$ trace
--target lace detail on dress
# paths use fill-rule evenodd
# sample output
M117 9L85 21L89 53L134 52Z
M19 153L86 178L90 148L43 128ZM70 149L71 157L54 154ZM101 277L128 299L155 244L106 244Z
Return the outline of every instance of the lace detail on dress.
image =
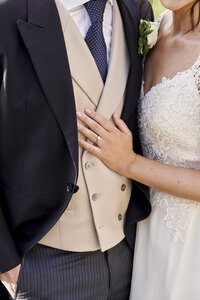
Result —
M200 88L200 55L193 66L185 71L178 73L171 79L163 77L162 82L154 86L145 96L142 89L139 104L138 122L140 131L140 136L144 155L151 159L176 166L188 168L200 169L200 96L199 92ZM200 204L199 202L175 197L171 195L152 189L151 190L151 201L153 206L157 205L163 210L162 217L171 232L173 242L184 241L184 232L187 228L190 220L190 213L193 208Z
M166 10L160 14L156 20L157 23L160 24L161 24L162 20L164 16L167 12L168 11L170 10Z
M199 93L200 91L200 55L199 57L193 66L194 72L195 82Z
M181 198L175 197L171 195L158 191L154 189L151 189L150 193L152 206L158 205L161 210L163 210L163 215L164 215L163 219L166 223L167 228L169 228L171 232L171 238L173 243L179 241L183 242L184 240L183 234L187 227L189 222L190 216L192 209L199 205L199 203L197 202L193 202L193 201Z

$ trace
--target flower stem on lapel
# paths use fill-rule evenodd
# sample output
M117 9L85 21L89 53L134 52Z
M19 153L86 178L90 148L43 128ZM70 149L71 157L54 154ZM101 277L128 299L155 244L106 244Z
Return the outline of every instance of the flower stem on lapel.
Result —
M141 20L140 22L139 29L139 33L138 50L138 54L145 55L146 55L151 48L155 45L157 41L158 35L159 24L156 22L152 22L144 20Z

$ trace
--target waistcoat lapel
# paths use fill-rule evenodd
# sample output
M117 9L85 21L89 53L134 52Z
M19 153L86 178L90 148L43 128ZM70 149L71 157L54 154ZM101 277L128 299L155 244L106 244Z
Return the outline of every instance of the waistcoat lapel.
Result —
M123 30L123 25L121 19L120 12L117 5L116 1L114 0L113 11L113 30L112 39L111 58L107 78L101 99L100 100L97 110L100 114L104 115L106 118L110 119L122 100L125 90L130 66L129 57L128 51L127 51L125 38Z
M65 42L69 60L71 75L72 77L87 95L92 102L97 105L101 96L104 85L97 67L93 57L78 28L69 14L63 4L60 0L56 0L57 5L61 21Z

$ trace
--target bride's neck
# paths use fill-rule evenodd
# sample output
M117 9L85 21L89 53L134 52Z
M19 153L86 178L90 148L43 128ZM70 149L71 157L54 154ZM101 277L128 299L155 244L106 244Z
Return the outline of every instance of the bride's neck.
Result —
M191 16L191 11L192 5L190 5L186 6L181 9L176 11L172 11L173 22L172 26L172 30L174 34L184 34L191 30L193 27L194 24L195 26L198 22L200 16L199 15L200 8L199 3L195 5L193 12L193 22Z

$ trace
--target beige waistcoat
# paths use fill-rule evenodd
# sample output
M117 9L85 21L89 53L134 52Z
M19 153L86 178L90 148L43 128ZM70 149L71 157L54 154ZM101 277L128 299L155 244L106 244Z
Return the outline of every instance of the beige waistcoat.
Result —
M108 168L97 158L83 149L79 148L79 174L78 181L79 191L72 198L68 207L60 219L40 242L45 245L69 251L93 251L99 249L103 251L111 248L120 242L124 237L124 221L126 212L129 202L131 191L131 184L130 180L112 171ZM113 8L113 24L112 43L110 63L105 87L94 60L78 28L60 0L56 0L58 10L63 31L65 43L69 61L77 111L83 111L87 107L97 111L108 119L111 119L113 113L121 114L124 102L124 96L130 63L119 9L115 0Z

